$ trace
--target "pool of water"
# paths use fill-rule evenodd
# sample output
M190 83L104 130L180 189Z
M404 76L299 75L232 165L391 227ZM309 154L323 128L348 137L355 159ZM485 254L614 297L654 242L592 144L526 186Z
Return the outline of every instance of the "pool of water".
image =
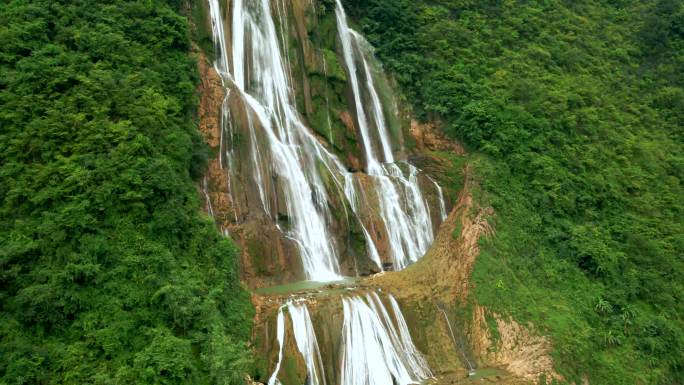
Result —
M487 367L483 368L478 368L469 373L469 379L474 380L499 376L503 376L507 374L507 372L498 368Z
M337 291L342 290L347 286L355 285L359 280L359 278L353 277L347 277L341 280L337 281L320 282L316 281L301 281L274 286L255 289L254 292L261 295L282 295L292 293L305 291L312 292L318 292Z

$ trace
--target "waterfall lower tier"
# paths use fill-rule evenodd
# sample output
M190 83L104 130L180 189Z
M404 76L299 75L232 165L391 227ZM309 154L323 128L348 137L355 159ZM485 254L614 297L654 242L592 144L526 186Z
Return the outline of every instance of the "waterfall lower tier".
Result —
M289 302L288 309L291 319L297 346L304 359L307 370L307 385L325 385L325 381L321 356L313 325L306 305Z
M383 304L377 294L373 293L366 296L365 300L361 297L343 298L344 314L344 321L342 333L342 341L343 355L341 369L341 384L348 385L414 384L419 383L431 376L430 371L425 361L413 344L401 312L393 297L389 296L392 306L396 322L392 321Z
M321 350L307 304L304 300L290 300L278 309L276 337L279 349L276 364L268 382L271 385L279 384L287 378L294 382L303 380L292 380L293 374L287 372L288 367L298 366L294 362L301 362L305 368L303 372L305 384L376 385L399 384L403 385L420 383L433 376L424 358L414 345L404 317L396 300L389 294L384 302L378 294L373 292L363 295L343 296L335 307L342 307L342 322L332 322L318 332L326 337L325 354L321 355ZM285 313L289 313L291 324L291 333L286 331ZM292 345L292 341L286 341L288 336L293 336L295 349ZM335 344L328 344L331 339L339 342ZM331 313L322 317L334 317ZM338 345L334 350L330 347L334 345ZM329 369L327 375L325 368Z
M284 343L284 337L285 329L284 322L284 317L281 306L278 312L277 321L277 336L279 348L278 351L278 360L274 371L268 381L268 385L273 385L280 384L280 382L277 378L277 374L280 369L283 357Z

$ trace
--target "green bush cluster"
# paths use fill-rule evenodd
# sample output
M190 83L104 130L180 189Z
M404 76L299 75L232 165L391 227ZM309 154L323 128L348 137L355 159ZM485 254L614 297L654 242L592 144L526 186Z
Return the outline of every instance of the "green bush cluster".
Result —
M496 236L486 241L474 272L477 300L495 311L511 314L521 321L533 321L542 332L552 335L557 366L567 380L580 382L585 373L592 384L675 384L684 382L684 188L684 4L677 0L572 0L420 0L346 0L346 4L422 119L441 119L448 134L463 141L472 151L473 171L482 188L478 193L481 203L495 207Z
M248 344L253 313L247 292L240 286L236 269L236 249L232 242L219 235L211 220L200 214L200 203L193 178L201 173L208 157L195 123L197 68L191 56L187 19L178 13L181 2L118 0L99 1L13 0L0 3L0 384L238 384L251 366Z

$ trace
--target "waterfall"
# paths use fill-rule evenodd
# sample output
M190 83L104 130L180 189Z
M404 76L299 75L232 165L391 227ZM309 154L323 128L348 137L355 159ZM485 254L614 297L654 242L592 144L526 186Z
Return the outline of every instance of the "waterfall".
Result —
M429 177L430 180L433 184L434 185L437 192L441 221L443 222L447 217L446 207L444 197L443 191L441 187L434 179L430 178Z
M380 205L380 214L385 225L395 269L399 270L416 261L425 253L434 236L428 206L420 190L417 177L418 170L408 163L408 178L395 162L382 106L368 62L368 43L357 33L348 27L345 13L340 0L336 0L336 15L338 30L353 96L356 112L356 122L362 138L368 174L374 178ZM384 161L384 165L376 154L369 126L368 116L372 116L379 140L379 145ZM368 96L365 101L361 86L361 75L364 79ZM361 72L357 67L357 62L361 62Z
M432 377L432 374L428 366L427 362L414 345L411 338L407 324L400 309L399 305L395 298L390 294L388 297L397 321L397 325L399 332L399 336L404 353L407 357L407 359L418 375L422 378ZM379 299L376 294L377 302Z
M307 385L325 385L325 379L323 371L323 365L317 340L311 320L308 309L305 304L296 304L290 301L287 306L292 321L295 338L298 349L304 358L307 369Z
M292 325L296 345L305 362L307 373L307 385L326 385L321 355L308 309L304 303L297 303L290 299L287 303L279 308L277 318L277 337L279 345L279 350L278 359L275 368L268 381L268 385L278 385L282 383L277 378L283 358L283 352L285 344L285 321L284 310L287 309Z
M424 359L414 346L399 307L392 306L395 318L400 325L397 327L390 318L389 314L377 295L373 293L365 298L358 296L343 299L343 308L344 320L342 332L342 341L343 351L341 367L341 385L376 385L397 384L402 385L419 383L431 376L430 371Z
M341 346L342 352L339 363L340 385L381 385L394 384L403 385L419 383L433 376L423 356L416 348L412 341L407 325L397 301L389 294L390 310L387 309L376 292L361 296L342 297L343 319L341 334ZM297 350L303 359L306 367L307 385L326 385L323 362L308 308L303 300L290 300L279 308L277 316L277 338L279 345L278 361L268 381L268 385L279 385L278 375L284 358L285 338L285 309L289 314Z
M214 216L214 212L210 197L207 190L207 178L205 175L202 181L202 191L206 202L206 206L208 214L212 217Z
M245 1L237 0L233 2L232 19L232 56L234 84L248 107L247 119L255 181L264 211L275 218L270 198L278 186L282 191L290 227L286 234L298 246L307 279L324 281L337 280L341 278L334 242L329 233L330 214L327 206L328 198L326 189L317 166L322 162L339 174L345 169L330 158L327 152L305 126L295 107L286 64L281 54L280 44L268 0Z
M278 360L274 371L270 377L267 385L279 385L280 381L277 379L277 373L279 372L283 357L285 330L283 310L283 307L281 307L278 312L277 319L277 337L279 344L279 349Z
M420 378L430 378L432 375L426 361L416 348L411 339L408 327L396 299L391 295L387 295L396 319L396 326L392 321L387 311L376 292L367 295L367 299L374 311L378 314L382 315L382 318L389 332L395 346L400 346L403 359L412 367ZM399 330L398 334L396 330Z
M278 229L288 241L282 248L288 253L293 245L301 260L307 280L324 281L338 280L354 268L378 271L346 258L342 250L362 250L356 237L365 239L366 257L382 271L383 261L391 261L395 270L400 270L419 259L433 241L434 231L428 201L421 188L434 189L441 221L447 216L441 187L403 157L402 140L392 131L393 111L384 97L381 75L371 47L362 36L349 28L341 2L336 0L335 16L341 49L339 61L347 72L349 106L341 109L354 112L353 124L364 162L363 171L350 172L345 164L332 151L333 126L329 109L338 107L342 92L336 83L333 91L336 99L328 100L328 79L324 80L327 128L327 140L317 137L298 110L294 92L299 68L290 65L302 65L293 52L304 45L290 40L291 29L300 24L288 22L289 10L286 0L227 0L230 9L222 11L220 0L208 0L216 55L214 65L226 93L221 104L219 166L226 169L231 178L227 184L238 223L238 206L241 220L267 224L269 231ZM341 299L342 320L328 323L337 329L324 329L324 341L340 342L340 350L322 357L309 309L304 299L290 299L278 308L276 323L277 358L267 385L280 385L290 371L289 354L295 354L305 366L300 373L308 385L322 385L334 381L344 385L403 385L420 383L433 376L426 360L413 343L406 321L395 298L371 292L364 295L344 295ZM206 177L201 186L209 213L222 210L212 207ZM323 59L322 68L325 79L329 69ZM232 196L231 186L235 186L237 197ZM224 26L222 15L230 15Z
M215 67L227 92L222 107L222 139L231 119L230 109L240 108L234 115L244 117L241 127L246 134L242 150L246 157L241 163L247 173L244 178L237 178L247 184L253 184L258 207L250 206L250 210L260 209L286 237L295 244L307 279L318 281L334 281L342 278L339 250L345 238L332 231L344 226L331 212L332 197L341 196L353 215L342 230L349 232L350 220L356 223L365 239L367 258L382 270L382 260L392 260L395 271L401 269L416 261L425 253L434 237L429 207L418 183L419 170L412 165L395 159L381 99L376 89L370 47L360 35L348 28L344 11L339 0L335 12L357 115L357 124L367 165L366 170L378 200L378 222L363 217L372 211L368 202L359 203L360 176L349 172L339 159L329 151L305 124L296 107L288 59L283 53L287 46L287 8L284 3L276 2L274 11L269 0L232 0L229 50L218 0L208 0L216 55ZM226 156L229 172L233 172L233 151L220 151L219 157ZM374 239L384 239L388 246L388 255L380 254ZM230 139L234 135L230 127ZM287 221L283 227L279 221Z

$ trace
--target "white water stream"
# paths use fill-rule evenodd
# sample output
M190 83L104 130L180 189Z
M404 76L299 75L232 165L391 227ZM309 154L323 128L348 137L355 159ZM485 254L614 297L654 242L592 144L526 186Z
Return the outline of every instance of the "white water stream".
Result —
M357 126L361 134L367 165L367 173L374 178L380 205L380 213L385 225L395 269L399 270L416 261L425 253L434 236L428 205L420 190L417 176L418 170L406 162L408 169L407 176L395 162L382 105L376 89L374 77L369 65L369 44L357 33L349 28L344 10L340 0L336 0L336 15L339 37L342 44L344 59L352 89L355 105ZM372 119L383 160L378 157L369 127L369 115ZM360 87L365 78L366 96ZM357 63L361 63L361 72L357 67Z
M391 296L392 307L396 323L392 321L387 310L378 296L374 292L365 298L358 296L343 299L344 322L342 332L342 342L343 352L341 368L341 385L374 385L397 384L402 385L419 383L432 376L424 359L414 346L399 307Z
M307 369L307 385L325 385L325 380L322 361L318 343L308 309L305 304L297 304L291 301L287 306L292 321L295 338L298 349L304 358Z
M341 343L342 355L339 362L339 384L344 385L384 385L393 384L404 385L420 383L433 376L424 358L414 345L399 305L393 297L389 295L390 309L386 308L379 296L375 292L364 296L343 297L342 302L344 318L341 333ZM326 385L325 375L319 346L307 306L303 301L290 300L280 308L277 317L277 338L279 346L278 361L268 381L268 385L280 385L278 377L283 359L285 343L285 310L289 313L296 345L306 366L307 378L306 385Z
M277 385L281 384L278 378L284 354L285 342L285 320L284 309L289 313L296 345L305 362L307 373L307 385L324 385L326 384L320 351L317 340L308 310L304 303L299 303L291 300L279 308L277 318L277 338L279 346L278 360L276 364L275 368L268 381L268 385Z
M279 372L283 357L284 344L285 332L285 322L283 312L283 307L281 307L278 312L277 319L277 336L279 347L278 359L275 370L270 377L268 381L268 385L278 385L281 383L277 378L277 373Z

